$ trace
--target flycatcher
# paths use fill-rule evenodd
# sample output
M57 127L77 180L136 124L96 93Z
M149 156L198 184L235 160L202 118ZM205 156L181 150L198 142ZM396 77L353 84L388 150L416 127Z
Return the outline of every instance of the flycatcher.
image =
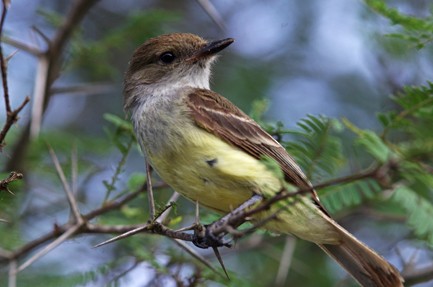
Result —
M255 195L270 198L283 188L281 180L275 173L269 170L260 158L266 156L275 160L281 168L286 182L301 188L310 189L311 184L294 160L278 142L255 122L226 98L210 90L209 83L212 65L217 53L234 42L232 38L209 42L194 34L179 33L159 36L148 40L135 51L129 64L124 83L124 108L131 116L136 135L147 160L163 180L182 195L207 207L226 214ZM275 219L266 224L265 228L281 233L290 233L316 244L344 268L363 286L400 287L403 281L397 269L335 222L322 206L316 193L312 191L309 195L298 195L296 200L286 200L286 207L281 211L281 205L256 216L256 221L269 216L270 212L278 212Z

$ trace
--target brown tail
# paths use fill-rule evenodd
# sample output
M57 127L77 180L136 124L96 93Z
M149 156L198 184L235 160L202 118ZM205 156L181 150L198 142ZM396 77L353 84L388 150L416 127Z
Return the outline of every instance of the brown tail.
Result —
M333 224L341 235L341 244L337 245L331 245L319 244L320 247L330 256L335 260L360 283L363 287L396 287L403 286L404 281L397 269L385 260L385 259L361 242L336 223L334 221Z

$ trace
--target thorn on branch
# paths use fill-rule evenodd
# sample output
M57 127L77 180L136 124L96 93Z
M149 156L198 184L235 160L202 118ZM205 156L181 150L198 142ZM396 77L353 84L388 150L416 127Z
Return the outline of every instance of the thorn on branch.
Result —
M213 247L213 249L214 253L222 268L228 280L230 280L230 278L225 267L224 263L217 247Z

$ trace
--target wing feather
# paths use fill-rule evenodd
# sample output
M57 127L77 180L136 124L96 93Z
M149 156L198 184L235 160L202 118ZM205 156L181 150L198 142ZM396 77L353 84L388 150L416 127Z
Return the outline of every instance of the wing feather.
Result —
M302 188L306 188L311 187L311 183L307 179L302 171L291 156L287 152L272 136L265 131L252 119L243 112L227 99L214 92L204 89L192 89L185 98L190 114L197 126L204 129L254 157L259 159L263 156L267 156L275 159L280 166L288 182ZM327 213L321 204L315 191L313 189L312 196L315 203L327 214Z

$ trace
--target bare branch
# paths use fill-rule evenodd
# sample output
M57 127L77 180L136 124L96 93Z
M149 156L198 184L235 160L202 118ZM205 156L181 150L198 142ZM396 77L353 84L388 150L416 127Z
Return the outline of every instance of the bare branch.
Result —
M224 278L224 275L223 275L214 268L211 263L189 246L183 241L178 239L174 239L173 241L180 247L193 257L195 258L207 267L217 274Z
M27 96L23 102L17 109L13 110L10 103L9 90L7 78L7 62L5 58L4 58L2 45L0 43L0 63L2 82L4 94L4 98L6 113L6 121L0 133L0 152L4 144L4 142L6 135L11 127L18 119L18 115L19 113L29 101L29 97L28 99ZM9 1L3 0L2 3L3 4L1 17L0 20L0 38L2 37L3 31L4 22L7 14L7 9L9 5Z
M225 26L224 21L220 14L213 4L208 0L197 0L198 3L202 8L209 16L214 22L222 31L226 31L226 27Z
M6 122L2 129L0 133L0 152L5 144L4 143L4 142L6 135L12 126L18 119L18 115L25 106L30 100L30 98L26 97L22 103L18 108L11 112L7 112L7 115ZM4 57L0 54L0 58Z
M0 252L0 262L7 260L18 259L22 256L30 252L34 249L56 238L66 232L74 226L67 222L66 224L58 226L52 231L45 234L34 240L29 242L12 252L7 251L3 252ZM142 193L144 189L140 187L140 189L127 195L122 199L116 202L112 202L108 203L102 207L92 211L87 214L82 216L85 222L87 222L100 215L119 208L128 202L132 200ZM122 233L137 227L132 225L130 226L109 227L93 226L90 223L80 229L77 233L112 233Z
M107 92L112 88L112 85L108 84L100 83L92 83L90 84L85 84L73 86L65 87L55 87L51 88L50 93L54 95L61 94L70 94L68 95L78 94L93 95L102 93Z
M9 93L7 79L7 67L6 62L3 56L3 50L1 44L0 46L0 57L1 73L4 92L4 96L6 111L8 113L12 112L12 109L10 103L9 97ZM3 32L3 28L5 20L7 13L7 5L6 1L2 1L3 4L1 17L0 20L0 37L2 36Z
M72 195L74 195L74 197L77 193L78 187L77 188L78 176L78 164L77 147L75 143L74 144L71 153L71 187Z
M17 275L17 264L16 260L11 260L9 263L8 281L8 287L16 287Z
M41 57L38 58L38 63L36 71L35 82L35 86L33 94L33 101L31 113L31 119L30 132L31 138L35 136L39 133L42 120L43 112L44 114L45 96L46 92L48 83L49 72L50 66L50 60L45 52Z
M146 182L148 198L149 210L149 221L153 221L155 216L155 206L153 193L152 184L151 178L152 168L148 162L146 162Z
M132 235L146 231L149 227L150 224L146 224L144 225L143 225L131 230L129 230L123 233L108 240L102 242L94 246L94 248L102 247L103 246L128 237L132 236Z
M135 234L148 231L149 229L150 223L144 225L142 225L135 228L131 230L131 229L117 236L98 244L93 247L95 248L100 247L107 244L117 241L124 238L129 237ZM169 213L172 208L172 202L176 202L180 195L176 192L174 192L170 198L166 206L168 207L154 220L157 224L162 224L165 220Z
M405 284L407 284L407 286L410 286L429 281L433 279L433 265L431 265L427 267L414 270L406 271L402 271L402 275L405 280Z
M174 203L179 199L180 195L179 193L175 192L174 191L168 202L166 206L168 206L169 207L165 209L156 220L158 222L163 224L172 209L173 204L171 203Z
M42 118L51 97L50 91L53 83L58 77L63 61L63 51L74 30L79 24L92 6L96 4L99 0L74 0L72 4L71 8L66 16L64 21L56 32L56 34L50 42L46 51L38 55L39 61L36 85L35 90L34 106L32 109L32 116L31 123L26 127L18 140L12 155L12 159L7 163L6 167L10 169L15 169L20 166L23 155L26 151L28 146L30 135L36 136L40 129Z
M26 52L34 56L38 57L42 55L42 52L37 48L21 42L17 40L10 38L6 36L3 36L1 39L2 42L14 47L18 49Z
M6 191L13 195L14 195L12 191L9 190L8 186L11 182L22 179L23 177L24 176L20 173L12 171L6 179L0 180L0 191Z
M83 221L83 219L79 211L78 205L75 198L72 190L67 180L59 161L53 149L49 146L49 152L58 174L63 186L63 188L67 196L68 202L70 206L71 210L71 211L74 216L75 221L79 223L80 225Z
M73 235L81 228L81 223L77 223L77 224L73 226L70 228L55 240L43 248L43 249L36 253L22 264L22 265L18 267L16 271L17 273L22 271L33 263L40 258L54 249Z
M293 236L289 235L286 238L284 249L282 253L278 270L275 281L275 286L284 286L285 284L286 279L290 270L290 266L292 261L293 255L295 248L296 240Z

